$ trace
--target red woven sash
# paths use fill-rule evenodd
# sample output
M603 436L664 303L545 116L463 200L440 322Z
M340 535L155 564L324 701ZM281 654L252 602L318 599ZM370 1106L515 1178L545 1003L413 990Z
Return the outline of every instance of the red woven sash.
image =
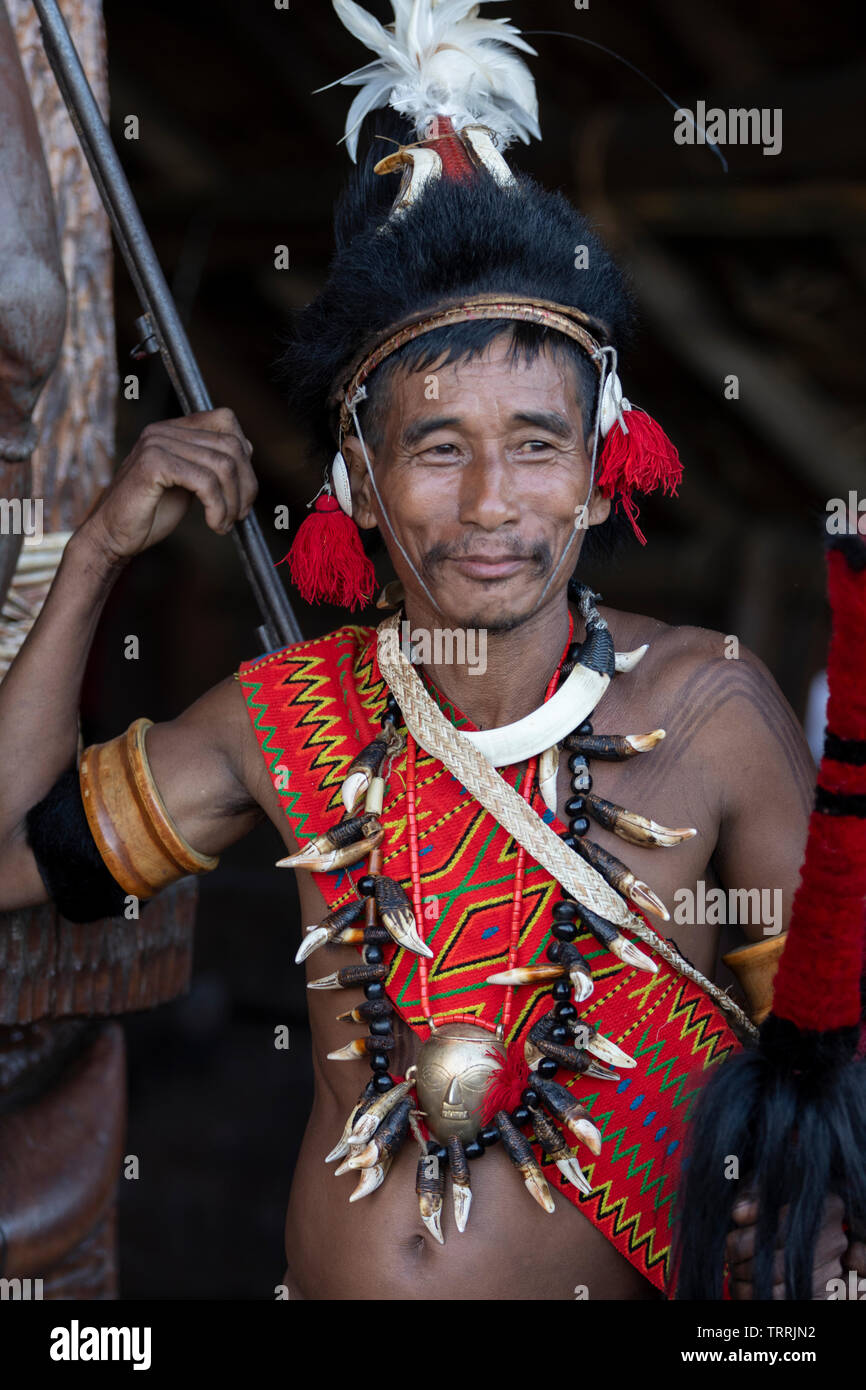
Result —
M638 1065L616 1084L558 1074L586 1107L604 1137L599 1158L582 1149L579 1158L594 1190L584 1198L534 1146L551 1188L569 1199L648 1280L664 1289L670 1255L672 1215L685 1129L704 1071L738 1045L719 1010L706 995L656 956L660 971L653 976L624 965L587 934L575 942L592 965L595 988L580 1015L636 1058ZM375 630L348 626L325 637L242 663L238 674L250 717L273 783L299 841L321 833L342 817L341 784L352 759L379 733L387 692L375 661ZM464 1012L496 1023L501 1013L505 989L484 984L487 976L506 965L516 849L510 837L442 766L419 749L417 764L419 854L425 911L421 929L436 958L428 964L433 1015ZM528 862L518 964L544 960L558 888L545 869ZM411 892L402 755L391 768L382 817L385 833L383 870ZM425 1036L416 955L397 948L386 948L388 996L404 1021ZM518 990L508 1044L522 1035L550 1007L549 984ZM353 885L361 870L315 875L329 910L358 896ZM554 829L565 829L547 812Z

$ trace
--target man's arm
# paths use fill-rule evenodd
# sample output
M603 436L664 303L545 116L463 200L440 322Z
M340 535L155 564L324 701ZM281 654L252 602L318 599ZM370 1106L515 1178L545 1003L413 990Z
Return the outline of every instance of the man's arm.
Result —
M175 528L197 495L211 529L224 534L251 506L257 487L250 463L250 447L231 411L220 410L148 426L87 520L71 538L43 609L0 687L0 910L45 901L48 896L25 836L27 811L48 794L61 773L75 765L78 733L77 713L86 661L104 603L121 569L137 554L155 544ZM197 763L198 783L212 799L237 797L237 778L226 775L228 729L216 715L204 740L174 749L182 764L192 749ZM197 728L203 728L201 705L210 699L206 696L188 711ZM158 745L166 738L157 734L152 744L165 776L165 761Z
M703 685L712 691L706 700L708 736L702 749L708 775L721 790L720 825L713 864L723 885L729 889L762 890L761 908L769 907L774 920L755 920L751 912L739 925L748 940L758 941L787 930L804 854L817 771L800 725L763 662L741 647L738 660L715 659L708 665L713 677ZM733 1209L734 1228L728 1236L726 1252L731 1272L731 1298L749 1300L753 1297L752 1274L758 1222L758 1206L745 1194ZM838 1197L829 1197L816 1243L813 1267L813 1299L826 1299L829 1280L840 1276L846 1250L857 1256L856 1246L849 1246L842 1224L842 1203ZM776 1238L773 1298L784 1299L784 1234Z
M147 732L147 753L154 781L176 828L199 853L216 855L250 831L265 814L261 803L275 797L244 705L239 683L231 676L203 695L176 720L153 725Z
M761 920L754 920L753 910L740 920L740 928L749 940L763 940L787 929L803 856L817 772L801 727L769 671L757 657L741 648L739 659L718 662L718 704L713 725L710 755L722 797L720 826L713 864L725 889L762 890Z
M256 797L267 798L269 783L258 776L250 754L258 752L236 681L232 676L204 694L177 719L152 726L146 730L145 747L154 785L174 828L199 855L215 856L249 832L265 813ZM0 866L0 907L7 910L49 900L50 896L39 870L34 852L23 833L13 838ZM88 869L78 868L86 883ZM245 786L247 777L254 791Z

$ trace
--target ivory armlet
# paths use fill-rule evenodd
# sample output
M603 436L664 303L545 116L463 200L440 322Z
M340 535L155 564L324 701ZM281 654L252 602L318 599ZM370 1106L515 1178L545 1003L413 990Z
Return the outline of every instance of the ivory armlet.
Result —
M752 1022L759 1026L770 1012L773 996L773 981L784 947L787 933L774 936L728 953L722 957L722 961L736 976L746 996Z
M125 892L140 898L150 898L166 886L190 874L206 873L217 867L218 857L200 854L189 845L174 824L155 785L146 752L145 735L153 721L140 717L121 735L109 742L89 746L82 754L79 766L80 789L88 824L100 854L112 876Z

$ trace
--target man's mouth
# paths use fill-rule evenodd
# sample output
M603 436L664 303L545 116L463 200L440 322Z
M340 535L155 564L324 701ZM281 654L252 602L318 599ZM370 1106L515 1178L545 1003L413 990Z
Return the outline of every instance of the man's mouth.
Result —
M463 574L470 578L485 580L492 580L508 578L517 573L521 567L528 563L527 557L503 554L497 555L460 556L448 557L450 562Z

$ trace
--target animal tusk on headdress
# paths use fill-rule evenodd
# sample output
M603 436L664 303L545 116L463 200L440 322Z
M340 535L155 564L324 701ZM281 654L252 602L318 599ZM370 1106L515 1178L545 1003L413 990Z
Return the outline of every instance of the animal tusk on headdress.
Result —
M526 64L512 49L534 55L536 51L505 18L479 19L477 0L446 0L438 5L417 3L413 0L393 0L394 21L386 28L353 0L333 0L335 12L348 30L376 55L376 60L338 80L339 84L360 88L348 111L344 138L351 158L356 162L359 129L367 114L387 104L413 124L419 138L425 139L437 118L448 118L458 132L468 125L484 125L502 149L516 138L528 143L530 137L540 138L535 82Z

